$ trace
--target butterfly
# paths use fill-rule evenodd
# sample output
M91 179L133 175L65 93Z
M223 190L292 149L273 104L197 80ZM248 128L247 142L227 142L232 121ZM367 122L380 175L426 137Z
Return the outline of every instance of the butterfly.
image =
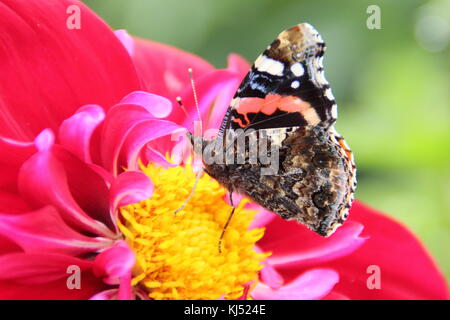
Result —
M235 192L245 196L284 219L298 221L322 236L329 236L347 219L356 186L356 168L351 150L334 128L337 117L337 106L329 85L324 76L323 59L326 45L319 33L309 23L301 23L281 32L256 60L235 94L225 115L217 137L211 140L201 138L200 145L205 172L227 188L231 194ZM262 141L267 144L267 153L277 162L274 171L271 164L254 155L262 145ZM239 149L237 140L243 136L245 145ZM198 137L191 137L194 146Z

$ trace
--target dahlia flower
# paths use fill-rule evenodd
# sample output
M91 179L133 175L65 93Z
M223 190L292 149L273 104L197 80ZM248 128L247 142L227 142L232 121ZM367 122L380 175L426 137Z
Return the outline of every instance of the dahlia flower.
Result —
M196 175L190 165L182 163L186 147L170 139L191 129L195 111L187 69L192 67L196 79L200 110L206 128L217 128L235 90L250 66L245 60L234 54L229 56L227 69L218 70L197 56L162 44L131 37L124 31L113 32L101 19L80 2L68 0L55 2L50 0L28 1L2 0L0 4L0 52L2 73L0 91L0 299L392 299L448 299L448 292L444 278L423 246L404 226L358 202L351 209L350 219L330 238L322 238L297 223L283 220L245 199L241 200L225 236L222 254L217 249L218 239L231 208L227 201L226 190L208 176L202 177L192 199L180 213L174 214L191 190ZM76 30L66 29L67 9L71 4L80 7L82 27ZM380 270L380 287L372 288L368 282L372 265ZM175 104L175 96L181 96L190 116L186 116Z

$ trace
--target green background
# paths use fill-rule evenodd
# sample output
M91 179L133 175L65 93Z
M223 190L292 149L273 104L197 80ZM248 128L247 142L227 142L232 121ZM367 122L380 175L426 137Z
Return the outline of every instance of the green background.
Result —
M301 22L308 22L315 26L327 43L327 52L324 62L327 76L339 106L338 131L345 137L355 154L358 168L357 198L405 223L424 241L450 280L450 135L450 92L449 81L450 51L449 46L450 0L430 1L408 0L361 1L357 0L323 1L215 0L166 0L162 1L136 0L89 0L84 1L115 29L127 29L131 34L173 45L201 56L218 67L224 67L228 53L237 52L252 62L281 30ZM381 11L381 29L369 30L366 24L369 15L367 9L369 5L378 5Z

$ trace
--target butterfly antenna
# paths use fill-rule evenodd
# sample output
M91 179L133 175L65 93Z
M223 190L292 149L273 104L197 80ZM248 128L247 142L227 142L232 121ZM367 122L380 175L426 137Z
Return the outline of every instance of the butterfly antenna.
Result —
M192 68L189 68L188 71L191 85L193 93L196 110L199 123L200 132L196 133L195 126L196 128L194 120L194 134L199 134L202 136L202 123L198 99L196 91L195 82L193 76L193 72ZM189 195L178 209L174 211L174 216L179 212L184 209L193 196L195 192L197 185L204 173L203 167L200 172L197 174L196 179ZM177 97L176 99L178 103L186 115L188 117L192 120L182 102L181 97Z
M188 71L192 89L193 93L194 100L197 113L198 120L200 125L200 133L201 135L203 131L202 128L202 122L200 110L198 100L195 83L193 76L193 70L192 68L188 68Z
M182 101L182 98L179 96L177 96L176 99L177 102L180 107L184 113L187 118L188 118L193 122L194 122L193 120L187 111Z

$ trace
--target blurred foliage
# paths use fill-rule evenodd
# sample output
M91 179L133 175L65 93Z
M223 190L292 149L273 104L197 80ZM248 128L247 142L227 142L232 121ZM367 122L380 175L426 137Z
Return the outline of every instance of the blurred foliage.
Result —
M175 0L107 0L86 0L85 2L115 29L127 29L131 34L163 42L197 54L219 67L224 67L228 53L235 52L252 61L281 30L300 22L309 22L317 28L327 43L327 54L324 60L327 76L340 107L337 128L355 152L358 168L357 198L405 223L422 239L446 274L450 278L450 151L450 95L449 91L450 63L449 36L450 0L426 1L413 0L381 1L319 1L291 0L281 1L259 0L228 0L224 1L196 0L185 1ZM368 5L378 5L381 10L381 30L369 30L366 25ZM439 41L437 50L431 46L427 47L430 41Z

